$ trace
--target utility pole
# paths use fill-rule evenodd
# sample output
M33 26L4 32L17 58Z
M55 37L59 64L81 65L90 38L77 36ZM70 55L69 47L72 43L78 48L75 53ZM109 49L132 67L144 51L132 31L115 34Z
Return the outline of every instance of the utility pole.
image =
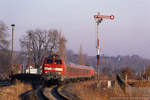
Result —
M46 49L45 51L45 45L43 43L43 62L45 58Z
M13 39L14 34L14 30L15 24L10 25L12 26L12 61L11 70L11 74L12 76L13 68L13 41L14 37Z
M43 40L43 61L44 61L46 54L46 33L45 36L45 40Z
M104 18L107 19L112 19L113 21L114 17L113 15L109 16L101 15L100 14L98 11L98 15L94 15L95 21L96 19L97 27L97 48L96 46L97 50L97 89L100 85L99 72L99 64L100 54L99 50L100 52L99 41L99 30L98 26L99 28L99 23L101 23Z
M30 63L31 51L30 52L31 44L30 43L31 39L30 41L31 37L31 34L29 32L29 51L28 60L29 72L30 75Z
M44 61L46 54L46 42L45 44L46 39L43 43L43 61Z

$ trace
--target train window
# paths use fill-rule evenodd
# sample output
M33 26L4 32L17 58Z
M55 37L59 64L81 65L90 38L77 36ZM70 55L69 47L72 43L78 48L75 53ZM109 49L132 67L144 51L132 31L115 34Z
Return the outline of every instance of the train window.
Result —
M53 63L58 64L62 64L62 61L60 60L55 60L55 62Z
M47 59L46 62L46 64L53 64L53 60L51 59Z

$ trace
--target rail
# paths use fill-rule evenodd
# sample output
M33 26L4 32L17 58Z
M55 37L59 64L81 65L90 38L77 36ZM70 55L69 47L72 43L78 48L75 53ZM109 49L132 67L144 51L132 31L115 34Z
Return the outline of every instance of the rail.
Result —
M60 91L61 91L62 86L56 85L54 85L50 87L45 87L43 90L43 95L44 95L46 99L51 100L70 100L67 96L63 95Z

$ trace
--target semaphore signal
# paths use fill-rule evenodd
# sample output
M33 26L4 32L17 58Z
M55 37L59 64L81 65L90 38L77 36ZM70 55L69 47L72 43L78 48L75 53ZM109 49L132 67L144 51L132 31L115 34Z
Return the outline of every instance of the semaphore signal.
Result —
M100 52L99 41L99 29L98 31L99 23L100 23L104 20L102 19L109 19L113 20L114 19L114 15L108 16L104 15L100 15L100 14L98 11L98 15L94 15L95 21L96 19L97 27L97 48L96 46L97 50L97 79L98 83L97 81L97 86L98 88L100 84L99 73L99 63L100 53L99 50Z
M109 16L101 15L94 15L94 18L100 18L104 19L102 18L108 19L112 19L113 20L114 19L114 15Z

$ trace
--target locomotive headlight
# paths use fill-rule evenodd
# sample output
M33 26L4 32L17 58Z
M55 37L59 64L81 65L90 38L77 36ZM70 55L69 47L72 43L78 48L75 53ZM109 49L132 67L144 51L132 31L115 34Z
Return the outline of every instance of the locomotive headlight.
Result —
M58 72L58 74L61 74L61 72Z

